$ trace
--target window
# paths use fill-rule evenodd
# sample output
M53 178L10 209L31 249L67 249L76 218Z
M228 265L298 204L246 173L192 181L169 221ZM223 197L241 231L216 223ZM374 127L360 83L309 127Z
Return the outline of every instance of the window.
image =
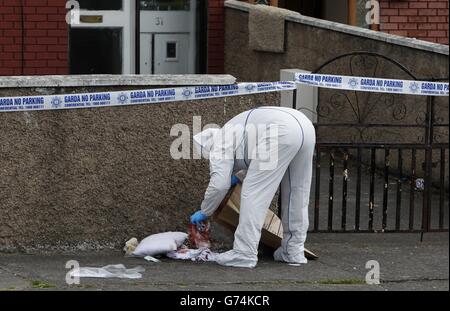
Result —
M166 58L169 60L173 60L177 59L177 43L175 42L167 42L166 51Z
M90 10L122 10L123 5L122 0L78 0L81 9Z
M144 0L140 1L140 6L141 10L167 11L189 11L190 9L190 0Z

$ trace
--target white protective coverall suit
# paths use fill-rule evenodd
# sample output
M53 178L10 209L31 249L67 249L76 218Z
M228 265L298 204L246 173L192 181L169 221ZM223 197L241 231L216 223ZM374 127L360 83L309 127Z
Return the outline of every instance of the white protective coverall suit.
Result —
M243 112L232 119L221 129L208 129L194 136L194 144L198 152L210 159L210 181L201 206L202 213L207 216L211 216L223 200L230 188L232 174L242 170L248 170L242 186L239 224L235 233L233 250L218 255L216 263L228 266L254 268L257 263L258 246L262 229L268 209L281 182L283 237L281 246L274 254L275 260L291 263L307 263L304 253L304 245L309 224L308 215L308 207L312 174L312 163L315 145L315 130L313 125L303 113L289 108L266 106Z

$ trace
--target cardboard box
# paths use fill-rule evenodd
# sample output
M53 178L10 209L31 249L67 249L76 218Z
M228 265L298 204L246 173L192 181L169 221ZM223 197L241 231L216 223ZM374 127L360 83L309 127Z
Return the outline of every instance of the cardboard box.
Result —
M236 229L239 222L240 199L241 193L241 185L236 185L228 194L213 216L213 220L219 223L234 232ZM275 250L280 247L283 234L283 227L280 219L276 214L269 210L266 217L261 234L261 242L265 245ZM309 259L313 260L318 258L318 256L305 248L305 256Z

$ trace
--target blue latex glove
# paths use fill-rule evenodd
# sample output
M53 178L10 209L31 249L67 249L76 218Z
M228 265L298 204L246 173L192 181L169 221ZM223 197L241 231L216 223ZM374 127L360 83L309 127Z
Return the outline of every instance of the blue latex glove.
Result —
M240 179L234 175L232 175L231 182L231 187L233 187L241 183Z
M201 222L207 220L207 216L206 216L200 211L198 211L195 213L190 217L191 223L196 225Z

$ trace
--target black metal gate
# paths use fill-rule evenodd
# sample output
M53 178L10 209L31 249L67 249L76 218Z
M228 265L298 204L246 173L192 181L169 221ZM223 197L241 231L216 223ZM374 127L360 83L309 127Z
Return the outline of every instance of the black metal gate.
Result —
M449 191L448 165L449 161L449 114L447 97L432 97L347 91L320 88L317 111L318 121L315 125L318 139L315 160L315 171L311 197L310 224L311 232L417 232L448 231ZM331 73L339 75L362 76L412 80L443 81L448 79L419 78L398 62L380 54L364 52L356 52L339 56L320 66L314 73Z

